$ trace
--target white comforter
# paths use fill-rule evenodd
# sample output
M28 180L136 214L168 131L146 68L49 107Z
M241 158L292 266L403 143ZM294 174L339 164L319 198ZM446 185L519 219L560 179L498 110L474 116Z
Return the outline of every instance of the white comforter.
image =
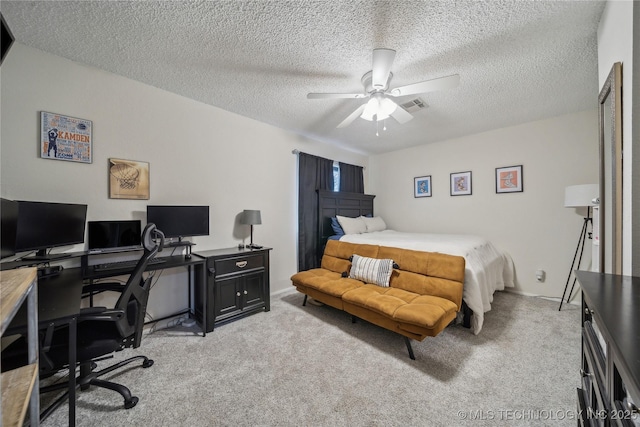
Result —
M474 314L472 318L472 331L477 335L483 327L484 313L490 310L494 292L505 288L514 286L514 269L512 260L508 255L500 252L487 240L480 237L467 235L413 233L399 232L391 230L358 234L350 234L342 236L339 240L354 243L370 244L463 256L466 262L463 299Z

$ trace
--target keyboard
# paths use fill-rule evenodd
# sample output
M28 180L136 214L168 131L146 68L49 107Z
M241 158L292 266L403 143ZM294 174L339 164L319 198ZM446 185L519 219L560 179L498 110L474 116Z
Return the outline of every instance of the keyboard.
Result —
M139 260L134 260L118 261L100 264L93 265L94 271L101 271L121 269L130 269L134 268L137 264ZM151 265L163 264L166 260L162 258L152 258L148 264Z

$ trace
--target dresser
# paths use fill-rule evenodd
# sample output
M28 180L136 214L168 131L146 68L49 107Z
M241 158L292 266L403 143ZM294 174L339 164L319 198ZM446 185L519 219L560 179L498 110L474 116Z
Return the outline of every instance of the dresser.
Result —
M196 287L195 296L196 304L196 319L202 321L202 299L206 298L207 315L205 328L207 333L213 331L214 327L258 312L270 310L269 255L271 248L252 249L235 247L233 248L221 249L199 252L195 255L206 259L207 280L206 295L202 295L200 287Z
M581 425L610 426L640 426L640 413L638 409L640 402L640 277L625 276L583 271L579 271L575 273L582 288L582 347L581 386L578 390L578 407Z

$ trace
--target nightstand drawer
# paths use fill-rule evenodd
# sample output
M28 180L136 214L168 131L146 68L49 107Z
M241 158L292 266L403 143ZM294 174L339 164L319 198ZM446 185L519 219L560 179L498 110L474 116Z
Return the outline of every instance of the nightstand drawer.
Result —
M217 260L214 261L215 275L218 276L235 273L240 273L245 271L264 267L264 258L262 254L258 254L254 255L250 255L238 257L228 258Z

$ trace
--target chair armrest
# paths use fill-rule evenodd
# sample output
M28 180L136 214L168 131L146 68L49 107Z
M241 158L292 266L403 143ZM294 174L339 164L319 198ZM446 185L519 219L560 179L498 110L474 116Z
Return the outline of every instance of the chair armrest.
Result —
M89 320L96 321L116 321L124 317L125 313L124 310L118 309L108 309L105 307L88 307L80 309L80 313L78 318L78 322Z

